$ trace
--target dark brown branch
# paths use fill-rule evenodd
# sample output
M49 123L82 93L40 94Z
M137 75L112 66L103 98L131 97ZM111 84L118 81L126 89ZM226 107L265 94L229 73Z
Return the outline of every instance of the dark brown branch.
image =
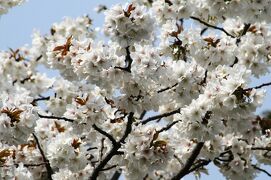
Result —
M200 33L201 37L208 29L208 27L206 27L202 29Z
M182 166L183 164L180 158L175 154L174 153L174 157Z
M196 170L198 170L198 169L208 165L211 161L212 160L201 160L201 162L192 167L187 174L188 174Z
M36 60L37 61L38 61L44 56L41 55L37 57Z
M106 171L114 168L118 166L117 165L114 165L110 166L101 170L102 171Z
M118 180L121 174L121 171L119 169L117 172L116 170L111 179L112 180Z
M251 150L262 150L271 151L271 147L252 147Z
M128 69L129 68L116 66L113 68L117 69L121 69L119 70L125 71L129 73L130 73L132 72Z
M102 160L103 156L103 152L105 147L104 144L105 138L103 138L101 139L101 143L100 156L100 160Z
M144 117L147 111L145 110L144 109L139 118L141 121Z
M232 67L239 62L239 60L236 56L235 59L233 63L233 64L230 65L230 67Z
M132 130L132 126L134 119L134 113L132 112L130 113L129 113L128 117L128 121L126 127L125 132L123 136L120 140L119 142L121 143L125 143L125 140L131 132Z
M235 38L236 37L227 32L224 28L215 26L208 23L204 21L199 18L192 16L190 16L190 18L199 22L202 24L203 24L208 27L218 30L222 31L223 32L228 36L233 37L231 38Z
M145 124L151 121L156 120L161 118L170 116L175 114L180 113L180 108L177 109L170 112L168 112L158 115L150 117L140 122L143 124Z
M205 85L207 81L208 70L205 70L204 76L203 80L198 84L200 85Z
M35 167L39 166L46 165L46 162L42 162L44 163L32 164L23 164L24 167ZM16 164L8 165L0 165L0 167L9 167L13 166L18 167L19 165L19 163L14 163Z
M20 81L21 84L24 84L25 82L30 80L32 76L33 75L29 75L29 76L21 80Z
M41 146L37 137L33 132L32 134L37 144L37 146L41 154L43 161L45 164L45 165L47 172L47 176L49 177L46 177L50 180L54 180L52 178L53 172L52 168L51 168L49 160L47 159L44 153L44 151L43 151Z
M253 87L242 90L245 91L250 91L254 89L259 89L266 86L270 86L271 84L271 82L267 83L264 83L258 86Z
M53 119L62 120L70 122L74 122L75 120L70 119L63 117L50 116L42 115L38 113L38 116L41 118Z
M173 4L170 0L165 0L165 4L166 3L170 6L174 5Z
M121 139L114 144L113 145L113 146L106 156L105 156L103 160L101 160L99 164L95 167L91 176L89 179L92 180L96 180L98 176L100 171L102 171L107 164L112 158L114 156L119 154L119 151L118 151L121 146L122 143L125 143L125 141L129 134L131 133L132 129L132 125L134 120L133 115L134 117L134 113L132 112L128 114L128 119L125 131Z
M131 67L133 60L131 57L129 47L128 45L125 49L126 51L125 63L125 67L117 67L117 66L113 68L117 69L120 69L127 72L131 73Z
M241 36L244 36L248 31L251 25L250 23L246 24L245 22L243 30L241 34Z
M179 180L189 173L189 171L194 162L200 153L200 152L204 145L204 142L199 142L193 150L190 156L186 162L183 168L179 171L177 175L172 178L172 180Z
M90 147L86 150L89 151L96 149L99 149L96 147Z
M157 138L161 132L169 130L172 126L181 121L182 120L176 120L178 121L174 121L170 123L166 126L155 132L155 135L154 133L153 138L151 142L150 143L150 147L152 147L154 142Z
M165 131L169 130L172 126L181 121L182 120L175 120L177 121L172 121L174 122L170 123L166 126L162 128L158 131L155 133L159 133L158 134L164 131Z
M236 41L237 46L241 41L241 37L245 35L248 31L251 25L249 22L248 24L244 24L244 27L242 32Z
M175 83L174 85L161 89L156 92L159 93L160 93L171 89L177 86L178 84L179 83Z
M42 97L36 98L32 101L32 105L34 102L34 104L39 101L46 101L50 99L50 96L46 97Z
M94 124L93 125L92 127L97 131L108 138L111 142L113 145L114 147L117 143L117 142L114 138L113 136L106 132L101 129Z
M270 177L271 177L271 173L270 173L267 171L255 165L252 165L253 168L260 171L264 173Z
M92 176L88 179L92 180L96 180L98 176L100 171L102 171L102 170L106 164L110 161L113 156L116 155L117 151L121 146L120 142L119 144L118 142L116 146L113 146L113 147L101 162L97 165L93 171Z

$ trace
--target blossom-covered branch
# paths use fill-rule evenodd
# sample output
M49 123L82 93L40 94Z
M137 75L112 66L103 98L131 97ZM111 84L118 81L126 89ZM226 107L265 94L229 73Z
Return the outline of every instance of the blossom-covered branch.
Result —
M45 164L45 165L47 172L47 177L49 180L53 180L52 176L53 174L54 173L49 161L46 157L44 152L40 144L37 136L33 133L32 134L36 142L38 148L41 154L43 161Z
M254 89L259 89L266 86L270 86L271 84L271 82L267 82L269 83L264 83L260 85L253 87L244 89L243 91L250 91Z
M132 59L130 54L131 54L129 49L130 47L128 46L124 49L126 50L125 63L125 67L123 67L115 66L116 69L120 69L124 71L126 71L130 73L131 73L131 67L133 60L134 59Z
M74 122L75 120L64 117L51 116L49 115L50 116L38 114L39 117L42 118L53 119L62 120L70 122Z
M163 118L163 117L167 117L175 114L180 113L180 109L179 108L175 110L172 110L174 111L164 113L159 115L153 116L141 121L142 124L145 124L151 121L152 121Z
M264 173L270 177L271 177L271 173L270 173L264 169L261 168L256 165L252 165L255 169L260 171Z
M190 172L191 171L189 171L193 164L196 159L200 153L201 150L204 145L204 142L201 142L197 143L195 147L191 153L190 157L187 160L183 167L172 179L173 180L178 180L182 178Z
M106 165L111 159L114 156L118 154L118 151L121 146L122 143L125 143L125 140L131 132L132 131L133 117L134 113L130 112L127 119L127 123L125 131L123 135L119 141L113 140L113 138L112 136L108 134L103 131L100 131L97 127L96 129L104 135L105 135L109 138L110 136L110 139L113 144L112 148L101 162L97 165L93 171L93 172L90 178L89 179L93 180L97 179L98 176L100 171L104 171L103 170Z
M218 30L222 31L223 32L228 36L233 37L231 38L235 38L236 37L227 32L224 28L215 26L208 23L204 21L197 17L191 16L190 17L190 18L199 22L202 24L203 24L208 27Z
M270 82L258 86L245 88L255 77L259 78L268 73L271 66L271 34L270 30L271 18L271 1L250 1L154 0L131 0L126 4L119 4L111 6L101 6L96 10L105 12L104 25L99 28L93 26L91 17L85 16L73 18L67 17L61 21L52 25L44 35L37 31L33 32L31 45L0 51L0 179L44 179L44 175L51 179L118 179L121 175L128 179L179 179L190 173L199 176L206 171L211 160L226 179L254 179L260 171L261 164L271 165L270 155L271 123L269 115L262 118L255 115L256 109L262 105L266 91L260 88L270 86ZM0 15L6 13L10 7L20 4L21 0L0 0ZM40 71L41 66L58 72L57 78ZM100 33L108 38L100 38Z

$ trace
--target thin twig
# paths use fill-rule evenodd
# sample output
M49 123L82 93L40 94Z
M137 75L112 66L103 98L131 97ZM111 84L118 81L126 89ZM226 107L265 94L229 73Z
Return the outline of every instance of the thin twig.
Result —
M227 32L224 28L215 26L208 23L204 21L199 18L192 16L190 16L190 18L195 20L201 23L202 24L203 24L208 27L219 30L223 32L228 36L233 37L231 38L235 38L236 37Z
M105 138L103 138L101 139L101 143L100 156L100 160L102 160L103 156L103 152L105 147L104 144Z
M139 118L141 121L144 117L147 111L145 110L144 109Z
M37 61L38 61L44 56L41 55L37 57L36 60Z
M177 86L178 84L179 83L175 83L174 85L164 88L161 89L156 92L159 93L160 93L171 89Z
M239 62L239 60L236 56L235 59L233 63L233 64L230 65L230 67L232 67Z
M24 167L34 167L39 166L46 165L46 162L41 162L43 163L33 164L23 164ZM16 164L8 165L0 165L0 167L9 167L13 166L18 167L19 165L19 163L14 163Z
M50 96L46 97L42 97L36 98L31 102L34 103L35 103L39 101L45 101L50 99Z
M237 38L236 42L237 46L241 41L241 37L245 35L248 31L251 25L249 22L248 24L244 24L244 27L242 32L238 38Z
M258 86L253 87L245 89L242 90L244 91L250 91L254 89L259 89L266 86L270 86L271 84L271 82L267 83L264 83Z
M97 127L94 123L92 127L97 131L108 138L112 143L114 147L117 143L117 142L112 135L109 134L98 127Z
M153 121L157 119L164 118L162 117L167 117L175 114L180 113L180 108L179 108L175 110L172 110L174 111L164 113L159 115L153 116L141 121L142 124L145 124L151 121Z
M267 175L271 177L271 173L270 173L267 171L255 165L252 165L253 168L265 173Z
M104 168L100 171L106 171L114 168L118 166L117 165L113 165L106 168Z
M174 157L182 166L183 164L180 158L175 154L174 153Z
M205 70L204 77L200 83L198 84L201 85L205 85L207 81L208 71L209 70Z
M116 69L120 69L127 72L131 73L131 67L133 60L131 57L129 48L131 47L128 46L125 48L126 52L125 63L125 67L119 67L115 66L114 68Z
M132 130L132 125L134 120L133 115L134 117L134 113L132 112L130 113L129 113L128 117L128 121L126 127L125 132L123 136L120 140L119 142L121 143L125 143L125 140L131 132Z
M52 168L51 168L49 160L47 159L44 153L44 151L43 151L41 146L37 137L33 132L32 134L37 144L37 146L41 154L43 161L45 164L45 165L47 172L48 177L46 177L50 180L54 180L52 178L53 172Z
M251 150L264 150L271 151L271 147L252 147Z
M186 174L188 174L196 170L198 170L198 169L208 165L211 161L212 160L202 160L201 162L197 164L193 167L190 169L189 168L189 172Z
M86 150L88 151L96 149L99 149L96 147L90 147Z
M52 116L42 115L38 113L38 116L41 118L53 119L62 120L70 122L74 122L76 120L66 118L64 117L60 117Z
M177 120L175 121L174 121L166 126L167 127L164 127L157 131L156 133L161 133L161 132L169 130L172 126L181 121L182 120Z

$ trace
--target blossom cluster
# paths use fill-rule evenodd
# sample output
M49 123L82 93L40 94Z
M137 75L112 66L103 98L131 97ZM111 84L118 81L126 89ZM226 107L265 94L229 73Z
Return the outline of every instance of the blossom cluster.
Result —
M270 1L210 0L167 0L145 1L133 0L125 5L119 4L105 10L105 25L99 30L92 27L92 21L87 15L76 18L64 18L60 23L54 23L48 33L44 35L37 31L33 35L32 45L0 52L0 175L0 179L60 179L64 180L79 179L106 179L115 178L122 174L128 179L179 179L190 173L199 176L203 173L208 173L205 166L212 162L227 179L254 179L261 170L260 164L270 165L271 147L271 120L256 115L256 109L261 106L265 96L264 86L271 85L267 83L254 87L250 87L251 78L259 78L269 72L271 55ZM59 71L58 76L51 78L39 71L40 66ZM96 33L103 33L109 38L105 40L97 39Z
M5 14L7 13L9 9L15 6L19 5L25 1L23 0L1 0L0 3L0 15Z

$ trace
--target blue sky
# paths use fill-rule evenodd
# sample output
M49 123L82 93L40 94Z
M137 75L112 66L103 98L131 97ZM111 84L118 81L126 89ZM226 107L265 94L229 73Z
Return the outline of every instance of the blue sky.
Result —
M0 49L3 50L10 48L16 48L21 46L25 44L31 44L31 35L34 28L42 32L42 34L48 33L51 25L55 22L59 22L66 16L75 17L88 14L93 20L94 27L102 26L104 17L95 13L93 9L100 3L105 4L110 7L112 5L118 3L123 3L128 2L123 0L106 0L102 1L92 0L28 0L28 2L18 7L11 9L9 13L0 17ZM214 180L217 179L224 179L215 167L211 165L209 171L210 176L203 176L202 179ZM271 87L266 88L268 91L266 99L262 107L258 109L258 113L270 108L271 91ZM257 80L253 80L251 86L255 86L264 82L271 82L271 76L269 75ZM268 176L261 174L256 180L261 180L268 179ZM190 180L194 179L193 175L183 178L186 180ZM265 169L271 172L271 168L266 166Z

